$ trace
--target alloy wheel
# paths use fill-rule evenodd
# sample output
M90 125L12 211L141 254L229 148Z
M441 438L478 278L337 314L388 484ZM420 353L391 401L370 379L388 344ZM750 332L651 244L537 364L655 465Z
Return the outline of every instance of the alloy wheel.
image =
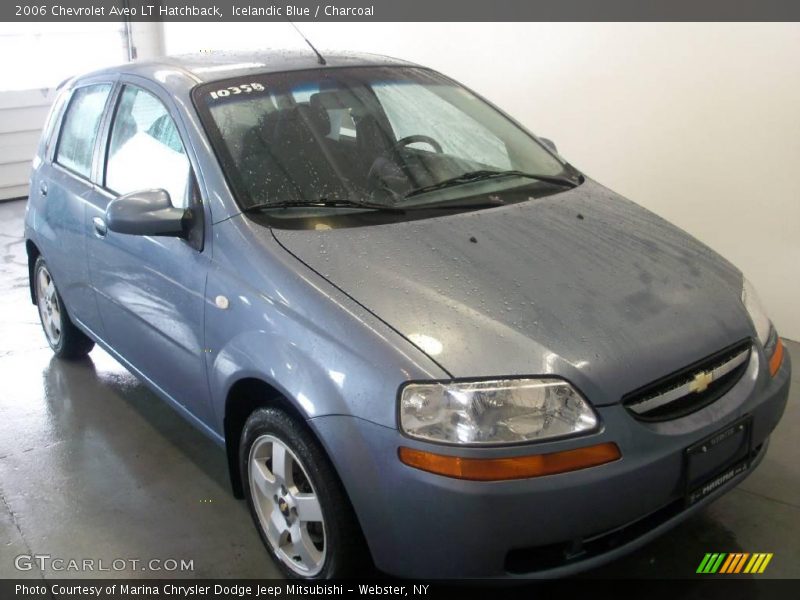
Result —
M42 266L38 270L36 278L36 288L37 304L42 324L46 335L49 342L52 347L57 347L60 342L62 333L62 311L55 285L49 272L46 267Z
M311 577L322 571L326 556L326 531L320 502L305 468L295 454L279 439L271 435L262 435L254 441L250 450L248 463L250 492L262 530L271 547L282 562L300 576Z

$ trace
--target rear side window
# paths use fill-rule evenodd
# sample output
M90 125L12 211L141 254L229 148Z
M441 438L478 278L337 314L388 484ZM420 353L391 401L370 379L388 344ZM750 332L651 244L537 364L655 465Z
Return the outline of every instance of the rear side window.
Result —
M174 207L187 207L190 200L191 167L175 123L165 107L156 97L140 88L126 85L115 114L107 160L105 186L119 195L146 189L165 189L169 194Z
M85 177L90 177L93 153L102 115L111 88L111 84L99 84L79 88L74 92L63 121L55 159L61 165Z

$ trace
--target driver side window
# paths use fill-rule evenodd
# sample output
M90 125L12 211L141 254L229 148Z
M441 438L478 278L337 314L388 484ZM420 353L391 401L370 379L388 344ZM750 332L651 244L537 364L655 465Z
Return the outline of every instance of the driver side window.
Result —
M191 166L176 126L164 105L153 95L138 87L126 85L119 100L112 127L105 176L105 187L120 195L146 189L164 189L169 193L173 206L180 208L188 208L191 198Z

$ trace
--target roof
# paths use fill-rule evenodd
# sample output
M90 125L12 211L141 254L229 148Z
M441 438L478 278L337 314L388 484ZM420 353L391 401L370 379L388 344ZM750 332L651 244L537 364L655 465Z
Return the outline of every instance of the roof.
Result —
M197 84L251 74L302 70L317 68L321 69L354 66L365 66L414 65L412 63L384 56L365 53L333 52L323 52L327 65L319 65L317 57L311 50L276 50L237 52L214 51L203 53L169 56L147 61L136 61L94 72L81 77L85 77L121 73L128 73L158 80L174 89L178 87L189 88Z

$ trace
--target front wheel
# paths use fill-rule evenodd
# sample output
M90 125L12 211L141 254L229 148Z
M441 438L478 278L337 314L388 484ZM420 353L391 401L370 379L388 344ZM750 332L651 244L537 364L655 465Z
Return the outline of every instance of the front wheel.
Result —
M361 566L366 565L363 537L351 506L337 475L320 445L303 424L282 411L272 408L263 408L252 412L243 429L240 447L240 467L249 509L263 541L275 561L286 576L301 579L326 579L353 576Z
M41 323L49 345L57 357L71 359L81 358L87 355L94 346L94 342L90 339L72 323L66 310L44 259L40 256L36 261L34 267L34 281L36 301Z

